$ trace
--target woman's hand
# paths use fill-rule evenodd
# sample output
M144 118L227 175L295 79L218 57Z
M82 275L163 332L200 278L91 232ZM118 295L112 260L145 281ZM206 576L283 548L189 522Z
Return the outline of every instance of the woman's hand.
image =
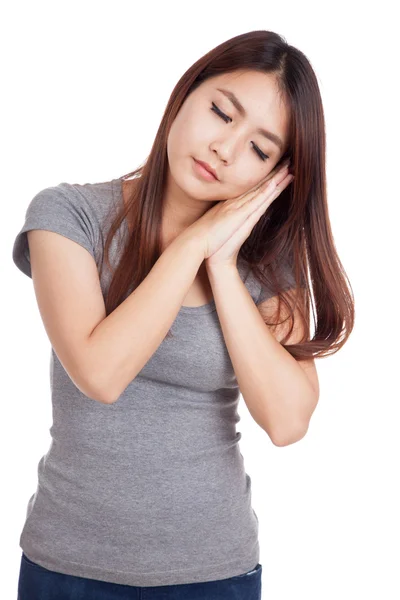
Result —
M186 230L186 234L197 236L204 247L204 257L207 269L222 265L237 266L237 258L240 248L251 232L255 225L270 205L294 178L288 171L288 162L275 171L271 171L265 179L255 188L238 197L219 202L209 210Z

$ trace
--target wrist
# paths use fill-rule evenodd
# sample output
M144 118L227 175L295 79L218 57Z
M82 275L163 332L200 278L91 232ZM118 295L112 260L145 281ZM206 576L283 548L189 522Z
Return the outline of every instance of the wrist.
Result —
M178 245L193 256L197 256L200 264L205 258L204 246L200 237L193 233L190 229L190 226L180 234L174 240L173 244Z
M237 265L230 263L226 262L226 263L222 262L215 264L210 263L206 260L206 268L210 281L212 277L220 276L218 277L225 276L229 277L232 276L236 276L238 273Z
M202 262L205 258L205 255L203 239L192 230L190 226L180 234L179 234L175 241L181 244L191 252L199 256Z

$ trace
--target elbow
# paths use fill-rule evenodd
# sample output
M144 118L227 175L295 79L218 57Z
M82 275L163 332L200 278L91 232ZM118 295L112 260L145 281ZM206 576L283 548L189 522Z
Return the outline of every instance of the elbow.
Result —
M76 388L85 396L90 399L103 404L111 404L112 402L109 396L105 394L86 382L82 382L82 380L77 381L77 379L70 377Z
M97 401L102 403L103 404L113 404L118 400L119 396L115 397L113 394L109 394L103 390L99 390L101 391L97 391L96 398Z
M111 383L110 370L106 369L104 365L100 365L98 360L89 353L81 354L77 357L74 357L74 362L73 367L67 372L75 385L84 395L93 400L102 404L113 404L117 399L111 389Z
M106 405L112 404L116 401L114 395L110 393L109 386L98 378L94 382L92 378L86 378L84 387L85 391L81 389L85 395L91 399Z
M103 404L108 405L112 404L116 401L114 399L109 397L110 396L106 396L98 394L97 394L95 399L94 397L94 399Z
M116 403L120 397L123 391L119 385L117 389L107 378L107 380L97 377L94 382L92 377L90 385L88 383L88 388L90 391L90 397L104 404L110 405Z
M121 385L121 377L115 379L111 382L109 380L102 385L98 383L96 387L97 391L96 395L99 400L100 401L106 404L114 404L117 402L128 385L135 379L136 375L126 383Z
M108 405L113 403L113 400L108 394L104 393L104 390L100 390L91 385L86 385L84 391L81 386L81 391L89 398L93 400L102 404Z
M276 433L272 436L270 436L272 442L275 446L280 447L288 446L297 442L304 438L309 428L299 427L289 432L288 431L284 432Z
M97 400L105 404L110 405L116 403L120 397L122 392L110 388L110 386L97 386L97 390L96 395Z
M273 436L270 436L274 445L280 447L293 444L304 438L308 431L311 418L318 402L318 394L315 395L309 404L307 415L303 415L302 420L298 419L295 426L293 422L291 427L282 428L275 431Z

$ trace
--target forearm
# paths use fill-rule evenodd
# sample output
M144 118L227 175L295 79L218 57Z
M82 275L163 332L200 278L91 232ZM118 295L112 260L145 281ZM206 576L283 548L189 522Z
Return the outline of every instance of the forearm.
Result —
M110 314L95 328L89 339L89 363L86 367L92 375L91 380L95 379L93 386L107 403L116 401L127 386L136 376L158 348L171 327L175 318L204 258L203 250L196 240L184 235L178 237L166 248L142 283Z
M304 426L315 403L315 393L305 373L298 363L291 355L274 337L260 314L236 268L223 268L215 271L208 270L209 279L212 287L220 324L242 396L254 420L265 430L276 445L285 445L301 438L305 433Z

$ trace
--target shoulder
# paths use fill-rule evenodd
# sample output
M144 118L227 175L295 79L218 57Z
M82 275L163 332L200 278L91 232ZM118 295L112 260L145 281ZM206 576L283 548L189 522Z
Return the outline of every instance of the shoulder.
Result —
M69 238L85 247L98 261L102 235L102 223L109 214L110 206L114 201L113 182L109 182L94 184L72 184L64 181L55 186L50 186L37 192L27 205L24 222L14 240L13 251L13 259L18 268L31 277L29 250L27 232L34 229L40 229L54 232Z

